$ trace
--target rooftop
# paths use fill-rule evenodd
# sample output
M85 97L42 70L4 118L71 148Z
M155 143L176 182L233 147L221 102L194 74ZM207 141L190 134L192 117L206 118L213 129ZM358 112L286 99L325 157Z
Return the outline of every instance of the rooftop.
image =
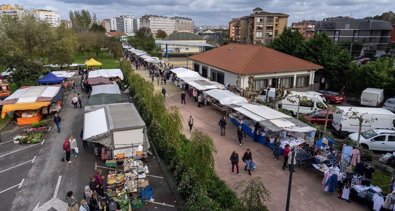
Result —
M189 32L179 31L181 32L175 32L169 35L162 40L203 40L203 38L193 33Z
M240 75L254 75L274 73L293 72L322 69L322 66L309 62L287 54L285 54L267 47L255 45L235 44L228 44L196 55L190 56L189 59L234 73Z

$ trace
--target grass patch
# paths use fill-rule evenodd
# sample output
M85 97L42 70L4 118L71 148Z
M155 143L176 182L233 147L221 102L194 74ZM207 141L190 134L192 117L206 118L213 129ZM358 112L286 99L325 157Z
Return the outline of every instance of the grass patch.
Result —
M120 63L119 62L117 59L114 59L113 55L110 53L106 51L100 51L98 58L96 55L97 54L92 52L83 54L79 53L76 54L74 58L74 62L77 63L82 63L82 64L87 60L91 58L93 58L102 63L102 68L105 69L110 69L119 68Z
M0 130L4 128L7 124L9 122L9 118L7 114L4 119L0 118Z
M372 184L381 188L384 193L390 193L390 185L389 185L391 180L391 176L380 170L376 169L376 171L377 172L373 173Z

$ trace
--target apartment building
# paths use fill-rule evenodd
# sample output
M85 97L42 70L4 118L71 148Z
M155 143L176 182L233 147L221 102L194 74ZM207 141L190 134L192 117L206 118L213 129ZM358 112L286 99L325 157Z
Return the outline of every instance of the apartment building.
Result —
M387 21L367 19L356 19L349 17L334 17L332 18L325 18L324 20L317 23L316 28L317 33L323 33L327 34L329 38L336 42L342 42L346 43L361 42L364 46L369 48L373 50L381 50L386 48L390 41L392 27L391 23Z
M14 6L9 4L1 4L0 7L0 15L19 15L23 13L24 11L23 7L19 5L15 4Z
M110 32L111 28L111 19L104 19L101 24L106 30L106 32Z
M172 18L175 22L175 31L181 31L194 32L194 23L192 19L184 17L172 17Z
M53 10L40 9L36 9L31 11L37 18L48 23L53 27L57 27L61 24L60 15Z
M139 30L141 27L140 22L140 18L137 18L133 19L133 27L135 32Z
M164 31L168 34L170 34L174 32L175 30L175 20L171 18L162 16L150 15L145 15L140 18L140 23L141 27L146 27L150 28L152 33L155 35L159 29Z
M317 21L313 20L304 20L296 23L292 23L291 25L293 30L295 30L301 33L305 39L309 39L313 37L315 33L315 27L317 23Z
M116 22L116 31L120 32L124 32L126 34L130 35L134 34L133 22L133 18L132 16L122 15L120 16L115 18Z
M264 11L258 7L253 10L253 13L247 16L232 19L229 23L229 38L231 42L234 42L250 44L267 44L271 42L282 33L285 27L287 27L287 23L289 15L281 13L273 13Z

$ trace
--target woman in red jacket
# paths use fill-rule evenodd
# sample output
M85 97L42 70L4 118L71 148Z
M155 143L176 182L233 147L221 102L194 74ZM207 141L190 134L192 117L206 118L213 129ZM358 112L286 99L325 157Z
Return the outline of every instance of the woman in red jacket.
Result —
M282 169L285 170L286 165L288 160L288 155L290 151L290 147L289 144L286 144L283 151L284 162L283 163Z

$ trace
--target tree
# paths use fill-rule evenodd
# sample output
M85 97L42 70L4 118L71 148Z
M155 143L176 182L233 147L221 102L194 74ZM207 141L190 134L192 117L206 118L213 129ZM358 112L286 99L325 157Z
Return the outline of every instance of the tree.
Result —
M9 58L9 65L11 68L15 68L15 70L12 75L12 79L17 85L19 87L23 85L34 85L36 84L36 80L42 75L42 65L27 59L25 57L21 56L14 56Z
M269 190L267 190L262 181L262 177L255 177L246 184L244 181L239 183L237 187L238 190L242 189L240 200L240 206L237 210L261 211L267 211L268 209L265 204L266 202L270 201L270 195L271 195Z
M378 120L376 119L378 118L368 118L365 116L369 113L360 113L355 111L350 108L346 115L349 119L354 119L358 120L358 132L357 145L359 148L360 144L360 138L362 130L362 124L365 123L371 123Z
M146 39L144 38L152 37L152 33L150 28L146 27L141 27L136 33L136 37L137 37L141 39Z
M272 43L269 44L269 48L270 47L278 51L280 51L284 53L298 57L300 56L300 51L304 52L303 48L305 48L304 43L304 38L302 34L295 30L293 30L289 28L285 28L284 30L279 37L275 38Z
M157 29L156 37L158 38L165 39L163 38L167 37L167 33L164 31L160 29L158 31Z
M106 31L106 30L103 26L96 23L93 23L90 28L89 30L92 32L103 33L107 32Z
M385 12L380 15L377 15L373 17L365 17L365 19L370 19L381 20L388 21L393 24L395 24L395 13L391 11L387 11L389 12Z
M72 28L78 32L87 31L89 30L92 22L92 17L88 10L83 10L79 11L77 10L75 11L70 11L69 13L69 17L71 21L72 25Z
M134 47L134 48L141 49L145 51L152 56L160 56L160 48L156 46L155 41L151 32L150 28L144 27L142 27L137 31L135 36L134 37L130 37L128 41L130 45Z
M60 26L55 29L55 38L54 43L52 48L53 52L49 55L48 56L48 61L49 63L58 64L70 64L72 63L74 58L73 57L77 48L78 45L77 38L74 32L68 29L66 25L63 22Z

